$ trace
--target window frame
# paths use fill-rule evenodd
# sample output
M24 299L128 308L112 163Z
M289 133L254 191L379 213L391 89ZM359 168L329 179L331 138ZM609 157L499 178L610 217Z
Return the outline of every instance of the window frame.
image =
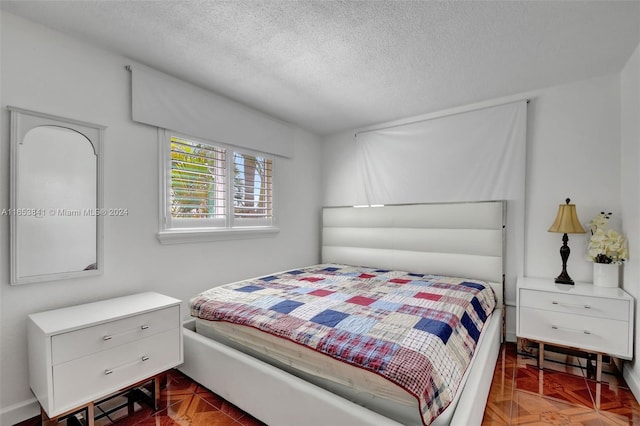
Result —
M234 221L234 192L233 188L234 172L234 153L265 158L271 161L272 166L275 170L275 156L268 154L196 137L165 129L158 129L159 171L159 220L157 238L163 244L256 238L273 236L279 232L277 224L277 205L275 193L275 182L276 172L272 170L271 181L271 193L272 199L270 224L266 224L262 221L255 225L248 224L244 221ZM201 219L187 220L182 221L185 226L175 226L175 220L171 215L171 198L170 194L171 180L171 137L183 139L197 143L205 144L226 150L225 156L226 170L225 196L226 217L222 222L218 219L206 220L206 226L188 226L188 224L202 224ZM210 226L223 222L225 226Z

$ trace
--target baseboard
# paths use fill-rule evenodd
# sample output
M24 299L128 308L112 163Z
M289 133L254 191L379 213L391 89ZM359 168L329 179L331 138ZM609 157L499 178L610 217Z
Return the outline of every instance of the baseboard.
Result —
M640 401L640 378L636 372L630 366L630 365L625 363L623 367L623 377L636 399L636 400Z
M0 411L0 425L14 425L21 422L39 415L40 413L40 407L36 399L32 397L32 399L3 408Z

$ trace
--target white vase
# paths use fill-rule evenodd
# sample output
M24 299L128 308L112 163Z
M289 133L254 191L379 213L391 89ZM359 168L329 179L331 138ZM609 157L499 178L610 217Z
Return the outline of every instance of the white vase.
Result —
M615 264L593 263L593 285L599 287L619 287L619 276L620 266L619 264Z

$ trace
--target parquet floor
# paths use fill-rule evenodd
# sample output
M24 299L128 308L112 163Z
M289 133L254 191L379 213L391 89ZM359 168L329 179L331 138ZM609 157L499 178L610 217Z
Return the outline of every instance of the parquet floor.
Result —
M567 356L564 363L545 360L542 371L538 368L536 358L517 354L515 344L507 344L502 346L495 371L488 401L483 420L483 426L498 425L640 425L640 406L620 375L604 374L602 382L595 382L592 370L588 369L583 359Z
M535 358L516 354L515 344L506 344L502 346L494 375L489 397L482 424L486 426L491 425L640 425L640 406L621 377L603 373L603 382L598 383L591 379L585 365L574 367L563 363L546 361L543 370L538 370ZM162 390L160 411L154 412L145 405L136 404L136 412L128 416L125 408L97 421L96 426L243 426L264 426L262 423L177 371L173 370L168 373L167 386ZM36 426L40 424L39 417L21 423L16 426ZM570 363L577 362L573 358Z
M135 403L135 414L129 415L126 407L99 419L95 421L95 426L264 426L264 424L200 385L176 370L172 370L167 373L167 384L161 391L159 411L154 412L147 404ZM14 426L41 426L40 416L20 423ZM62 426L80 426L84 422L64 421L58 424ZM127 401L123 398L120 402L117 397L111 405L117 405ZM96 407L96 416L101 413L100 408ZM102 409L108 411L108 405Z

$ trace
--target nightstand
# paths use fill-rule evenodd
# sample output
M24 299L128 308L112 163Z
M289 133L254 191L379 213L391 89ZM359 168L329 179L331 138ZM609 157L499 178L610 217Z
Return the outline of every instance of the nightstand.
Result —
M31 389L42 407L44 424L76 411L87 410L88 424L93 424L93 402L117 392L150 379L155 380L154 388L158 389L158 375L181 364L183 359L181 316L181 301L158 293L148 292L28 315L28 347L30 382Z
M540 342L539 367L542 368L544 356L544 343L573 348L597 355L596 379L601 382L602 364L602 355L605 354L630 361L633 357L633 347L634 325L633 320L634 298L620 288L607 288L595 287L589 283L577 283L573 285L555 284L553 279L519 277L517 288L517 318L516 331L517 337Z

